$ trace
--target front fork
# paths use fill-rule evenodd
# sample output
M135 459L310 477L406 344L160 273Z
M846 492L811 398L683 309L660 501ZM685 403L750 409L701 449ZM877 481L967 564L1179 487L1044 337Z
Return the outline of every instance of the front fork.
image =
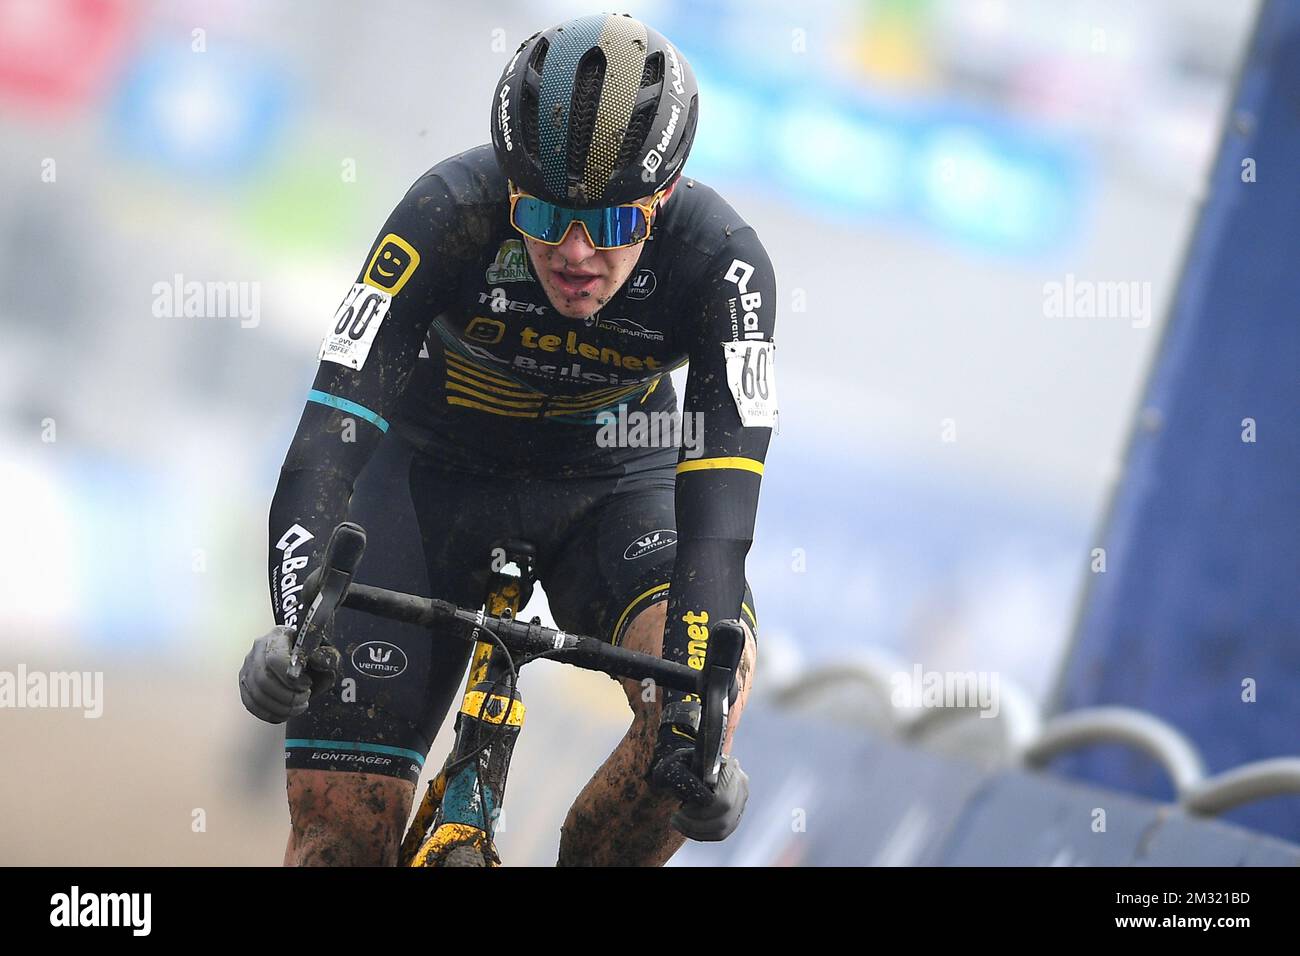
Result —
M455 722L456 738L452 753L428 786L401 847L399 865L422 867L441 865L452 850L462 847L473 847L490 866L501 864L492 839L499 822L512 749L524 722L525 708L516 686L511 700L511 675L504 651L487 635L476 643L464 694ZM492 616L514 616L530 597L533 583L532 548L525 543L512 541L493 549L485 610ZM491 742L479 749L491 737Z

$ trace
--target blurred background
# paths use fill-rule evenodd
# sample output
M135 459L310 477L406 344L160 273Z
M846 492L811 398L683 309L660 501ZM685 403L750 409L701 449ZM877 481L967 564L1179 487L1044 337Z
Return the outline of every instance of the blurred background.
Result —
M319 341L386 215L424 169L487 138L491 88L518 44L537 29L594 10L582 4L205 0L0 0L1 274L0 475L15 546L0 553L0 669L103 671L103 716L91 721L74 711L0 709L0 863L279 864L287 831L280 733L242 711L235 675L251 640L273 623L265 584L266 510L316 366ZM760 233L778 270L782 408L748 567L762 625L756 707L818 669L877 656L939 670L994 672L1034 710L1051 708L1142 395L1202 200L1258 4L1212 0L805 0L665 0L624 6L673 40L693 64L701 86L701 131L686 172L720 190ZM626 706L611 680L542 664L524 676L531 716L511 779L510 819L499 842L508 863L551 863L570 800L626 729ZM1134 283L1141 293L1124 316L1053 316L1046 290L1076 280ZM158 306L171 288L188 281L241 283L248 310L221 317Z

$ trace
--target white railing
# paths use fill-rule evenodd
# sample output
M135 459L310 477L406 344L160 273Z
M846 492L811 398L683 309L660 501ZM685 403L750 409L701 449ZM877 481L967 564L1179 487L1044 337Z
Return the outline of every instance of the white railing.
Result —
M1282 757L1253 762L1207 778L1203 760L1193 743L1172 725L1144 711L1126 707L1091 707L1043 719L1029 694L1004 678L999 679L996 716L985 721L990 712L975 706L903 707L894 704L897 675L909 673L907 665L883 652L875 651L849 662L813 669L772 692L773 703L786 710L812 710L831 696L839 697L838 716L885 732L899 740L931 748L968 751L971 736L978 738L977 750L999 764L1041 769L1063 754L1097 744L1119 744L1139 750L1157 762L1172 779L1178 806L1190 815L1213 816L1253 801L1284 795L1300 795L1300 757ZM948 737L966 735L963 746L944 745Z

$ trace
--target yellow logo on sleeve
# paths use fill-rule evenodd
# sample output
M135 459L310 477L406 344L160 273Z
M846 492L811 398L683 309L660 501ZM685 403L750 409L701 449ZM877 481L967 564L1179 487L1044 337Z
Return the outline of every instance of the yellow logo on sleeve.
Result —
M398 293L418 267L420 256L410 243L395 234L390 233L383 237L366 269L363 282L393 295Z

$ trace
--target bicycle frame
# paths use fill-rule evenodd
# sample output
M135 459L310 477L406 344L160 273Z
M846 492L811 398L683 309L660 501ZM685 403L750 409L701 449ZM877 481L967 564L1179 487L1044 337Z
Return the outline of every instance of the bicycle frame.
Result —
M518 671L539 656L622 678L649 679L662 686L697 695L701 703L700 727L696 737L695 772L711 789L717 783L729 706L736 700L738 669L745 638L740 621L720 621L713 627L701 670L541 625L539 618L523 624L515 616L532 591L531 548L524 542L509 542L496 552L484 607L472 611L441 601L351 582L365 545L364 529L345 521L332 532L321 568L310 576L305 587L309 609L294 648L304 657L324 640L335 611L341 606L432 629L473 642L474 652L456 722L456 743L441 770L430 782L401 847L399 862L408 866L500 865L492 838L502 806L512 749L524 722L525 709L517 687ZM505 571L513 563L520 574Z
M513 746L524 725L526 709L499 647L490 640L476 640L461 705L456 717L456 737L452 752L436 776L430 781L402 844L398 864L402 866L422 867L442 865L457 847L470 847L490 866L501 864L493 840L502 804ZM531 546L511 540L493 551L494 557L484 607L490 616L515 615L530 599L533 585ZM510 697L495 693L504 683L510 690ZM508 568L519 568L519 574L510 574Z

